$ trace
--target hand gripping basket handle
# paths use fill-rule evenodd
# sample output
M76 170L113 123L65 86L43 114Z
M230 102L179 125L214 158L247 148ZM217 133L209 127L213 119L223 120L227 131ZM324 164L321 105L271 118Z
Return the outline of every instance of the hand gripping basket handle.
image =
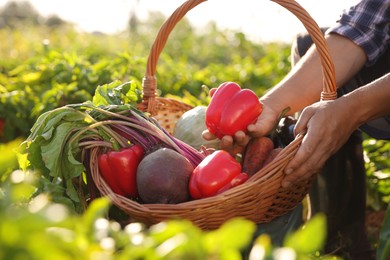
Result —
M303 24L310 35L316 47L321 60L323 79L323 89L321 95L321 100L334 100L337 96L335 78L334 66L328 50L326 42L322 32L317 24L303 7L293 0L270 0L277 3L285 8L295 15ZM155 95L157 87L156 70L158 59L166 43L170 33L176 25L186 14L190 10L206 0L188 0L175 10L175 11L165 22L160 29L153 44L148 57L147 66L142 85L143 89L143 100L147 105L147 111L153 114Z

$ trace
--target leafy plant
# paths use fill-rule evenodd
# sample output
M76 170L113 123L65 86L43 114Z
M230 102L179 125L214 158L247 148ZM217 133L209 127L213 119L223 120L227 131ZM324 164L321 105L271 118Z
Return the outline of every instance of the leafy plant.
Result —
M19 169L18 159L17 156L19 149L19 147L23 140L19 138L5 144L0 144L0 183L7 178L9 174L15 170Z
M71 212L62 204L53 203L48 193L33 197L35 186L34 182L39 178L36 173L17 170L11 173L7 179L0 182L0 250L0 259L94 259L98 258L109 259L235 259L242 259L243 253L251 243L256 226L253 222L239 218L232 219L224 224L218 230L208 231L203 231L187 220L170 220L149 227L137 222L122 226L118 223L107 218L110 203L107 198L96 199L89 206L87 211L80 215ZM263 235L257 239L253 248L249 248L254 259L282 259L285 254L294 255L298 259L311 259L319 256L325 239L325 217L320 215L314 218L299 230L288 237L283 248L272 247L268 235Z
M390 142L382 140L377 140L367 137L366 137L363 144L365 154L366 168L367 173L368 197L368 202L371 207L375 210L384 209L390 202L390 162L389 158L390 148Z

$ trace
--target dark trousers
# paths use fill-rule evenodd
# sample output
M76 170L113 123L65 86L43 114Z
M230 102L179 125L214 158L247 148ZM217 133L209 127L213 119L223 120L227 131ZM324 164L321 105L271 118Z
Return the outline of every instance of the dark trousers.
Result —
M365 219L366 201L366 174L363 156L362 139L362 132L356 131L351 136L346 144L335 154L327 161L322 171L316 178L309 194L311 211L312 215L321 212L325 213L327 217L327 241L325 253L330 253L344 257L344 259L374 259L374 254L366 235ZM341 87L338 91L339 96L351 90L366 84L386 74L390 69L390 50L371 67L365 67L344 86ZM312 44L311 38L305 34L297 37L292 47L292 58L294 63L303 56Z

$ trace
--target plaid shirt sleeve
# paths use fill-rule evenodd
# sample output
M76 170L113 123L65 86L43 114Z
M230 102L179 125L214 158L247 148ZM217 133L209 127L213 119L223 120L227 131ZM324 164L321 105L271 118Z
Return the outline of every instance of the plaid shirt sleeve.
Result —
M362 0L356 5L345 11L341 16L340 20L332 27L326 33L336 33L344 36L350 39L358 45L363 48L366 53L368 60L367 66L373 64L387 48L390 42L390 0Z

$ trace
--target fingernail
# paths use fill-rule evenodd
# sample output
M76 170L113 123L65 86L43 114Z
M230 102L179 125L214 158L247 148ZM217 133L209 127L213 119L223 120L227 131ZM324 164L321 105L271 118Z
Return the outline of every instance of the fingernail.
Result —
M285 174L288 175L292 173L293 171L293 169L291 168L289 168L285 170Z

